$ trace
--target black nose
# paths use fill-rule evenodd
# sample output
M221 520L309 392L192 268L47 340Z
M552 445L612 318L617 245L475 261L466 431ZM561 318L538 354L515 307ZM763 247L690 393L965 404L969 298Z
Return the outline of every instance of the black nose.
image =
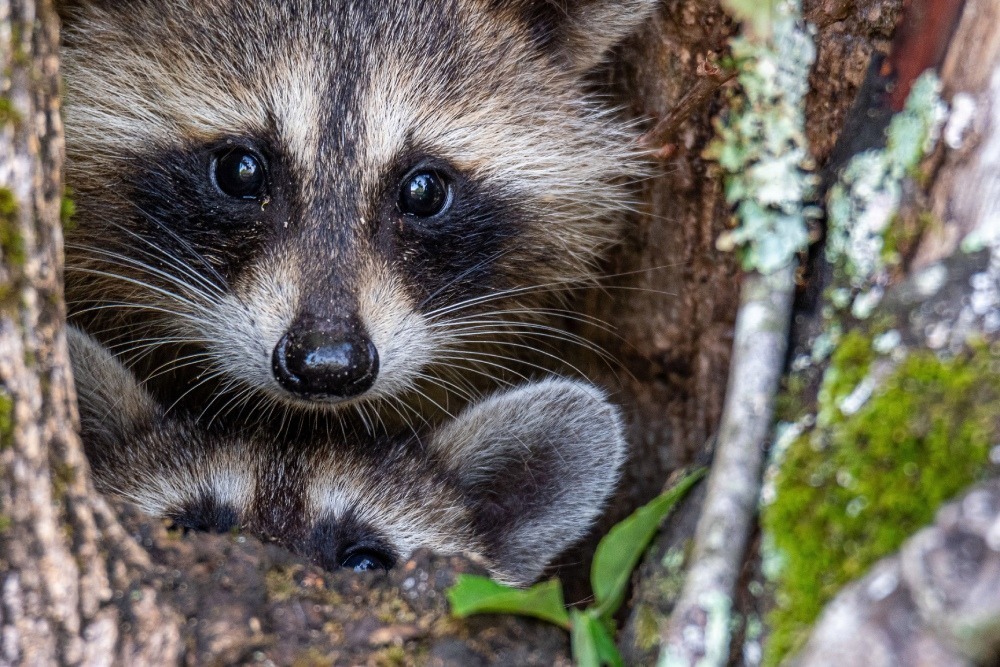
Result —
M291 392L307 398L350 398L360 395L372 387L378 375L379 359L376 348L360 324L350 324L325 328L314 324L294 324L275 347L272 358L273 374L281 386Z

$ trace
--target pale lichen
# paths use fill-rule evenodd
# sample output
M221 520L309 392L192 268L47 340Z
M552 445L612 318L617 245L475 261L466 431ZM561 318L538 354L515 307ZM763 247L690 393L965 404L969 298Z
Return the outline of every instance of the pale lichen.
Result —
M828 230L826 257L839 271L846 285L858 294L851 304L853 315L861 320L867 318L881 300L889 275L889 269L900 261L887 242L901 203L904 179L914 176L923 158L934 148L947 115L947 108L940 96L941 83L933 73L927 73L918 78L907 101L904 111L894 116L887 131L887 143L885 149L868 151L855 156L841 174L840 180L831 190L828 201Z
M768 39L755 39L753 35L745 35L731 41L731 50L739 71L740 95L732 98L730 111L717 125L718 138L706 152L728 172L725 190L727 201L734 206L739 225L719 238L718 247L728 250L739 249L745 269L770 273L789 265L809 243L808 220L817 214L807 203L813 196L817 178L811 173L813 163L805 133L804 100L809 90L808 75L816 54L811 31L801 20L801 10L798 1L782 0L766 13ZM748 22L763 11L746 9Z
M762 620L757 614L750 614L746 620L745 629L745 637L742 651L743 663L746 667L755 667L761 664L763 656L763 650L762 639L764 635L764 625Z
M729 647L732 601L728 596L717 591L708 591L699 600L699 608L705 613L704 644L700 648L701 658L695 663L695 667L713 667L725 664L729 653ZM676 650L671 646L666 646L659 663L659 667L678 667L691 665L685 653Z

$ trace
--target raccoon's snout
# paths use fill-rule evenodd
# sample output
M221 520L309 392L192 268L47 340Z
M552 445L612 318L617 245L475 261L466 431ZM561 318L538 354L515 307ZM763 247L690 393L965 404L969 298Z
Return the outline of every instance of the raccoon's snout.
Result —
M272 357L272 366L275 380L289 392L311 399L350 398L361 395L374 385L379 369L379 357L377 349L361 324L356 322L326 325L301 320L292 326L276 345Z

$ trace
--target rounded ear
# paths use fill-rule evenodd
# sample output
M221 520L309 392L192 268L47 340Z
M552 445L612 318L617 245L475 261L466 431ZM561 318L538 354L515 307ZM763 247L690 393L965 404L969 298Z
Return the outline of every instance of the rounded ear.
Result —
M582 73L596 66L610 49L638 28L651 14L658 5L658 0L491 0L493 5L504 14L524 23L541 46L566 62L574 71Z
M71 26L95 10L107 11L124 10L140 0L55 0L54 4L56 11L62 22L63 26Z
M158 421L161 415L161 409L151 396L137 381L130 371L104 347L84 332L71 325L66 327L66 333L78 402L82 432L88 449L92 450L126 441L128 437Z
M475 530L495 578L508 584L525 585L532 583L555 557L585 535L617 485L626 451L621 415L600 390L582 382L554 379L527 385L492 397L471 407L435 434L429 445L432 454L452 470L472 512Z

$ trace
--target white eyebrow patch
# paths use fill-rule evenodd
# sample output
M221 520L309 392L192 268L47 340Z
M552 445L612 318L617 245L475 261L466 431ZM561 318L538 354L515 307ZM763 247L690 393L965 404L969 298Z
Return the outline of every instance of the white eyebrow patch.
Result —
M324 111L323 95L327 93L325 89L326 83L318 70L318 63L306 57L307 49L292 49L287 61L276 65L272 86L268 90L269 102L274 114L280 141L295 165L294 170L304 175L315 172L319 154L320 138L330 129L322 127L328 116Z

